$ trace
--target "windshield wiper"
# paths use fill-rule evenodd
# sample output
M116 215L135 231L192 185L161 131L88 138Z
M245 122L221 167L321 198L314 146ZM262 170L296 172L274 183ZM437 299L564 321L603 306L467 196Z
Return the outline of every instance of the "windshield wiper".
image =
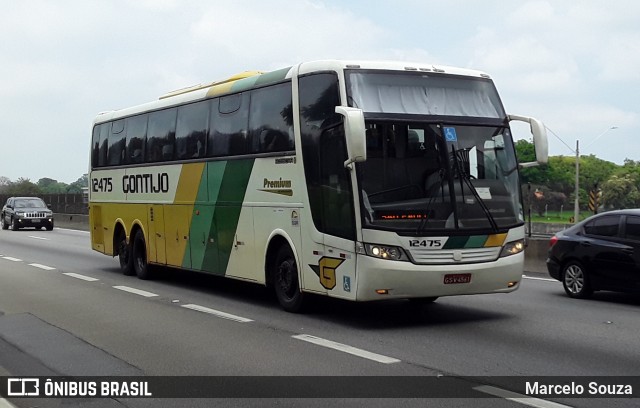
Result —
M431 190L434 188L430 186L429 191L425 191L426 194L429 194L429 199L427 202L424 212L424 218L422 218L416 230L416 235L419 236L426 228L428 223L431 219L429 212L430 212L432 204L434 203L437 197L435 194L430 194ZM442 201L444 204L444 194L443 183L445 179L445 169L441 167L438 171L439 179L437 185L439 193L440 191Z
M494 218L486 204L472 184L470 175L466 171L463 166L463 163L458 156L459 150L457 152L452 144L452 154L455 168L459 177L462 197L462 201L464 204L464 191L463 182L465 183L482 209L493 230L497 233L499 229L497 224ZM458 225L457 211L454 211L454 218L456 222L456 225Z

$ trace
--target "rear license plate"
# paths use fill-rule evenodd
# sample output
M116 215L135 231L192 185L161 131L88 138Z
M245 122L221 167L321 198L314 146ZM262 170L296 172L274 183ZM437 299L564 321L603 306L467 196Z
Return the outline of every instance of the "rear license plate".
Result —
M471 274L469 273L465 273L467 274L448 274L444 276L444 284L459 284L470 283L471 279Z

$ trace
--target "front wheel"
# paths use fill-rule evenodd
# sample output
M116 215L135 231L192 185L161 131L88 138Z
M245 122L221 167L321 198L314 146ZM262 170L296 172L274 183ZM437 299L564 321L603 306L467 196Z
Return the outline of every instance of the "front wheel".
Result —
M0 219L0 223L2 230L7 230L9 226L6 222L4 213L3 215L2 213L2 217Z
M144 237L142 230L137 230L133 240L132 251L132 257L133 267L135 272L139 279L146 280L152 278L151 274L147 260L146 245Z
M582 299L590 297L593 291L590 284L586 270L582 264L576 261L571 261L563 267L562 280L564 289L568 296L574 298L580 298Z
M16 218L12 218L11 221L11 227L12 231L17 231L19 228L18 224L15 219Z
M304 294L300 289L298 275L298 270L294 255L291 249L288 245L284 245L279 250L275 262L273 266L274 270L274 286L277 299L284 310L288 312L299 312L303 309L304 301Z

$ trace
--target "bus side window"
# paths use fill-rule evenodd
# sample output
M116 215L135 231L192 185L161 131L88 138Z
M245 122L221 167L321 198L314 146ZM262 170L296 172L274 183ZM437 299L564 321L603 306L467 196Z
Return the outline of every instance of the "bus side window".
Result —
M109 136L109 149L107 153L107 164L110 166L117 166L121 165L124 161L125 136L124 129L124 120L116 120L111 126L111 133Z
M150 113L149 118L147 140L146 156L147 162L156 162L173 160L174 156L175 134L177 108L173 108Z
M252 153L281 152L294 150L294 145L292 128L293 124L292 107L291 83L287 82L258 89L251 91L251 99L249 121L249 126L252 143Z
M131 117L126 119L126 164L135 164L142 163L144 156L144 148L146 136L148 115L145 114Z
M108 139L111 131L112 124L113 123L110 122L101 124L99 143L100 144L99 151L98 164L97 162L98 167L102 167L107 166Z
M92 136L92 146L91 165L94 169L99 166L100 148L100 130L103 125L95 125L93 129Z
M176 131L176 159L181 160L193 158L203 157L205 152L205 147L207 132L208 131L209 101L202 101L200 102L179 107L178 112Z
M214 99L211 106L208 146L207 154L210 156L225 156L240 155L248 153L247 136L248 112L248 100L247 93L240 93L222 97L218 99Z

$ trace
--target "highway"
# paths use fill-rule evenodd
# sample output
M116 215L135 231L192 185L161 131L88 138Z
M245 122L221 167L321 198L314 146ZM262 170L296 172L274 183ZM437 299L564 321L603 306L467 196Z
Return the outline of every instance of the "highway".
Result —
M521 289L511 294L442 298L417 310L403 301L363 304L317 298L306 315L283 312L270 292L256 285L177 270L162 270L156 280L144 281L120 274L117 260L90 250L89 233L57 228L50 232L30 230L0 231L0 376L329 376L405 376L450 377L456 379L462 398L394 399L331 398L329 390L327 399L137 399L0 399L0 407L61 406L117 407L230 406L398 406L473 407L636 407L638 399L543 398L522 400L508 392L505 378L515 376L636 376L640 373L639 298L630 295L598 292L591 301L572 300L565 296L560 283L539 274L526 276ZM483 378L483 386L469 379L470 375Z

